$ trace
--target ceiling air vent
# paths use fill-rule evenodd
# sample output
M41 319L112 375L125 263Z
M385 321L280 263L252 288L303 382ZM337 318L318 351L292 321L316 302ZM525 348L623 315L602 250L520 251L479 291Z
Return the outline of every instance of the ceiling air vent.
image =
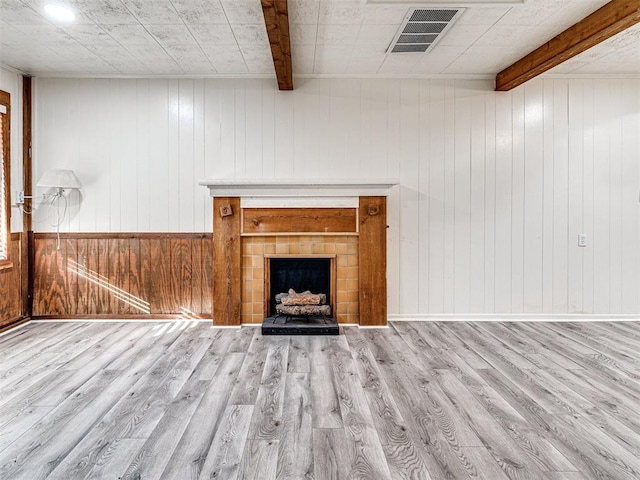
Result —
M421 53L425 52L439 40L454 23L464 10L463 8L453 8L449 9L410 9L399 29L386 53L413 53L417 52Z

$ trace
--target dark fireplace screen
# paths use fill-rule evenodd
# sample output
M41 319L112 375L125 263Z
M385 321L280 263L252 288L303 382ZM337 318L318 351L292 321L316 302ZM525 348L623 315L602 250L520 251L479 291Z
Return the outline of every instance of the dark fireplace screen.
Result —
M292 289L299 293L308 290L314 294L319 293L325 293L327 298L326 304L331 304L331 258L269 258L270 265L269 268L270 272L269 293L269 315L274 315L276 310L276 294L287 292Z

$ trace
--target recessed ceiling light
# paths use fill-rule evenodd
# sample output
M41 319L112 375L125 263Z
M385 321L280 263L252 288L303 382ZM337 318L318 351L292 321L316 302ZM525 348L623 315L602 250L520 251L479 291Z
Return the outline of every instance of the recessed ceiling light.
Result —
M60 5L52 4L48 4L44 6L44 10L47 15L54 20L65 22L70 22L75 19L75 15L73 11L68 8L64 7Z

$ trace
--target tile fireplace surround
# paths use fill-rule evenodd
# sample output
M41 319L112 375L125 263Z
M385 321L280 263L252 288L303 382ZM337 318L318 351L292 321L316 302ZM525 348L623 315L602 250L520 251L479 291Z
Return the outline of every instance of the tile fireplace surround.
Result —
M335 258L334 282L335 306L334 316L341 323L357 324L361 326L386 326L386 196L389 188L398 183L392 180L327 181L299 180L210 180L200 182L209 188L213 201L214 231L214 261L213 324L219 326L261 323L268 310L268 297L265 293L266 260L275 256L322 256Z

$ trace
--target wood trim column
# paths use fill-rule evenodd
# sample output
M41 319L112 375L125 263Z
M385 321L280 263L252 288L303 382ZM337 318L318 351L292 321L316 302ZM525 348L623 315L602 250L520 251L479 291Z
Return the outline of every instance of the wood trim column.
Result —
M216 326L239 326L241 322L241 215L240 197L215 197L213 203L213 227L214 231L213 242L213 323Z
M359 202L359 316L360 326L387 326L386 242L386 197L360 197Z
M32 222L32 215L26 212L31 212L33 203L31 198L33 194L32 185L32 78L24 75L22 87L23 115L22 123L23 127L23 160L22 164L23 174L23 188L25 196L24 211L22 218L23 224L21 239L21 256L22 288L21 292L22 298L22 314L27 317L31 317L33 310L33 278L34 244Z

